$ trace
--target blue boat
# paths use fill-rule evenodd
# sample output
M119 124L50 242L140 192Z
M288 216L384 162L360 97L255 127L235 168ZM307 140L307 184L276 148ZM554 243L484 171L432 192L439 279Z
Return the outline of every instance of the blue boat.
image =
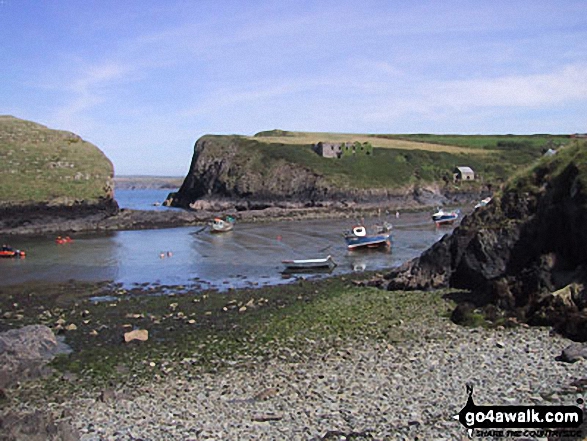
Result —
M349 250L353 250L363 248L370 248L387 247L391 246L391 235L392 225L386 222L381 226L376 226L374 233L368 234L366 227L363 225L357 225L352 228L352 230L344 233L344 237Z
M445 224L452 224L458 219L460 211L459 210L447 211L442 210L444 209L440 209L432 215L432 220L435 222L437 226Z

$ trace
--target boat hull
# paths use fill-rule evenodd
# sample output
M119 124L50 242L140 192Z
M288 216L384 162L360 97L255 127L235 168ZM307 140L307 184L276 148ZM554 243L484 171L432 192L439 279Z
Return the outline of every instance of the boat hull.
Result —
M391 246L390 235L386 234L380 234L382 235L377 235L357 237L356 236L350 237L345 238L347 244L347 248L350 250L365 248L370 248L387 247Z
M285 267L286 271L292 271L315 270L331 270L337 265L329 255L327 258L313 259L287 260L283 260L282 263Z
M16 258L25 257L25 253L24 251L14 250L2 250L4 251L0 251L0 258Z
M232 231L234 227L233 226L232 224L231 224L224 227L217 227L213 225L212 224L210 232L213 233L220 233Z
M433 217L433 221L438 225L451 224L455 222L458 218L458 216L448 216L444 217L440 217L435 219Z
M453 211L448 211L440 210L432 215L432 219L438 227L440 225L450 224L454 223L459 217L459 210Z

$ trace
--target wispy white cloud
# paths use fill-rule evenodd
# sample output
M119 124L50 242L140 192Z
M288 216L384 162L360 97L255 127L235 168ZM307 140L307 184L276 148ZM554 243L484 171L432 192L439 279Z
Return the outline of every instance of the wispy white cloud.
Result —
M366 120L379 121L390 121L406 115L419 115L424 118L436 119L451 115L453 118L462 119L468 114L481 112L485 109L498 108L515 110L540 109L553 111L562 105L570 105L587 99L587 64L576 64L563 67L550 73L473 79L469 80L423 82L419 88L401 96L388 96L388 103L380 106L377 111L371 112L365 116Z
M552 73L511 76L506 76L495 78L445 82L432 85L428 93L436 98L441 104L446 105L475 107L490 106L521 107L537 107L550 106L569 101L582 100L587 98L587 64L568 65Z
M58 84L54 83L52 87L62 92L64 96L62 104L55 108L53 120L59 127L78 127L78 131L82 127L87 129L91 124L92 118L91 111L98 106L107 102L112 99L113 91L122 84L129 81L129 75L132 71L131 67L115 62L107 62L100 64L93 64L76 70L75 74L68 78L61 78ZM84 121L83 125L78 123Z

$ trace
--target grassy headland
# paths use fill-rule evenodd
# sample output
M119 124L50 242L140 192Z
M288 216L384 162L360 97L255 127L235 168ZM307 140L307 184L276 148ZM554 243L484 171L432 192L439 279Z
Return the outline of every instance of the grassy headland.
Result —
M107 196L112 188L111 179L113 175L113 166L103 153L95 146L83 140L78 136L69 132L53 130L39 124L8 116L0 116L0 204L6 203L11 204L60 203L78 201L92 202Z

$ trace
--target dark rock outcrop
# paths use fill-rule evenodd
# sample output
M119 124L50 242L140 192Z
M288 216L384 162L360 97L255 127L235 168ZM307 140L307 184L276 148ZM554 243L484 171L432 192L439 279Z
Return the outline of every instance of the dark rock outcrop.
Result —
M6 222L0 222L0 235L12 236L37 235L53 233L70 234L78 232L132 230L164 228L199 225L210 219L212 213L179 210L159 211L132 210L126 209L120 210L116 207L112 210L94 211L90 209L76 214L66 211L61 211L50 216L45 216L33 210L31 216L25 216L18 222L12 219Z
M477 306L492 305L529 324L554 326L559 331L576 340L587 341L587 147L584 143L564 148L552 158L544 159L526 174L515 178L485 207L480 208L465 218L450 236L446 236L417 258L386 275L388 290L433 289L450 287L468 290L473 294L466 299Z

